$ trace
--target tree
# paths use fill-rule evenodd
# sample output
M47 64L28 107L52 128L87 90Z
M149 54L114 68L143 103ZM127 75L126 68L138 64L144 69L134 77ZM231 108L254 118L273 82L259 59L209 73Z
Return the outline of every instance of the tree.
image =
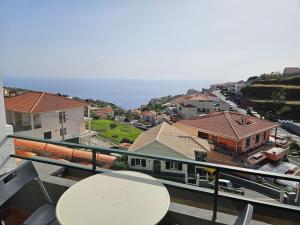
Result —
M283 106L280 110L276 111L276 114L280 116L284 116L285 115L291 111L291 107L287 106Z
M284 90L282 89L281 89L277 91L273 91L271 95L271 99L272 99L274 104L284 104L286 99L286 94Z

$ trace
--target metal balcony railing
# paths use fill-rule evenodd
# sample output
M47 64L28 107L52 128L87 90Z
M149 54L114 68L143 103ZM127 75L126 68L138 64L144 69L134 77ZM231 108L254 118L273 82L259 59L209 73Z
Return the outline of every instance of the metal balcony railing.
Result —
M205 167L210 168L214 168L215 170L214 203L213 201L213 221L215 221L217 216L218 205L219 189L219 181L220 173L229 173L248 174L263 177L293 181L300 182L300 177L296 176L283 174L260 171L257 170L231 166L212 163L181 159L168 157L164 157L142 153L131 152L122 150L90 146L73 143L56 141L37 138L28 137L19 135L8 135L7 138L14 138L33 141L53 144L68 147L75 148L88 149L92 151L92 167L91 169L77 165L79 166L69 163L67 163L56 160L45 159L39 158L33 158L15 155L14 153L11 157L40 162L55 165L78 169L89 171L97 173L96 154L99 153L109 154L114 153L122 155L133 156L143 158L154 159L163 161L167 161L176 162L184 164ZM293 210L300 214L300 207L289 205L278 204L270 203L262 202L264 201L253 200L253 202L258 202L263 205L276 207Z

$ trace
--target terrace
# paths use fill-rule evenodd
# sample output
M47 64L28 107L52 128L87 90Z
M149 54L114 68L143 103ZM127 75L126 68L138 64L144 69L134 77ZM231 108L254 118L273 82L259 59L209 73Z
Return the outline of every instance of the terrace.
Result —
M167 188L172 202L166 215L159 224L179 224L183 225L188 224L234 224L237 217L246 206L247 204L251 204L254 208L251 224L299 224L300 218L299 197L297 201L287 204L255 199L248 196L241 196L219 191L219 179L220 173L225 173L230 174L237 173L257 177L257 176L290 181L300 182L300 177L241 168L190 160L179 160L175 158L160 157L158 156L114 149L93 147L70 143L53 141L12 135L8 135L7 138L16 138L54 144L67 147L92 151L93 158L92 165L80 165L75 163L41 157L27 157L11 154L10 157L33 161L40 178L54 203L56 203L64 192L79 180L95 174L101 174L107 170L97 167L96 158L96 153L109 154L115 154L125 156L133 156L152 159L179 162L185 164L216 169L215 181L215 185L214 189L210 189L183 184L165 180L158 180ZM5 225L14 224L20 224L34 211L45 202L45 197L37 190L37 181L32 181L6 202L3 207L7 209L4 219ZM18 215L19 222L15 223L11 223L12 215ZM285 203L288 203L288 199L285 199ZM99 224L101 224L101 218L99 218Z
M18 132L31 130L38 129L42 127L41 121L40 114L36 114L33 116L28 113L17 112L8 110L6 112L7 120L7 124L11 124L12 125L15 132Z

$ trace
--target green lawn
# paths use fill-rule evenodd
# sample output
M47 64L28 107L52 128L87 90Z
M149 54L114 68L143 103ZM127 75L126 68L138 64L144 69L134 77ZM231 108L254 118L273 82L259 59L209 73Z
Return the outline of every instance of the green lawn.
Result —
M142 131L143 130L138 129L131 125L126 125L117 121L106 120L102 120L98 119L100 120L93 120L91 124L92 130L97 131L98 131L99 136L100 136L111 141L115 143L120 143L124 142L125 139L127 139L131 142L134 142L135 140L139 135ZM115 124L116 125L111 125L111 124Z

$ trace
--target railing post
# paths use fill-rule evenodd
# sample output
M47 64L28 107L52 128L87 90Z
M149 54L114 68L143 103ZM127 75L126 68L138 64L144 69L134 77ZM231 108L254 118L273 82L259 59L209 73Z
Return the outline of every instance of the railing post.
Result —
M93 148L92 150L92 167L93 171L96 171L96 152Z
M219 183L219 169L216 169L215 174L215 179L214 194L214 198L213 213L212 221L214 221L215 222L217 218L218 203L218 199Z

